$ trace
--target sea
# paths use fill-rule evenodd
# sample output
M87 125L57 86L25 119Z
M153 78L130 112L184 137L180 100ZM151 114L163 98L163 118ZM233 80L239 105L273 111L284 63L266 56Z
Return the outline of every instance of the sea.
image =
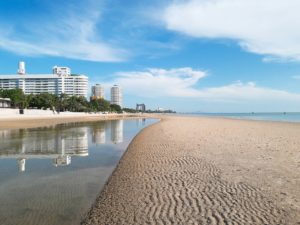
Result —
M253 120L272 121L293 122L300 122L300 112L261 112L259 113L253 112L249 113L185 113L182 115L195 116L216 117L234 118L237 119Z

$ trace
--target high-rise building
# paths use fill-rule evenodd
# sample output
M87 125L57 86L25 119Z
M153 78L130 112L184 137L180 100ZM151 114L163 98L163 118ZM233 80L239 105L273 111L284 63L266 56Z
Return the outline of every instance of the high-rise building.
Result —
M95 84L97 85L92 86L92 99L104 99L104 87L99 84Z
M146 107L145 104L136 104L136 110L138 111L145 112L146 111Z
M25 63L20 61L19 65L18 74L6 75L0 75L0 89L21 89L26 94L32 94L49 93L59 95L63 93L73 96L82 96L87 97L88 85L88 77L83 75L71 74L70 68L66 67L59 67L55 66L53 69L53 74L25 74Z
M121 106L122 106L122 95L121 88L117 85L113 85L115 86L111 87L111 99L110 104L115 104Z

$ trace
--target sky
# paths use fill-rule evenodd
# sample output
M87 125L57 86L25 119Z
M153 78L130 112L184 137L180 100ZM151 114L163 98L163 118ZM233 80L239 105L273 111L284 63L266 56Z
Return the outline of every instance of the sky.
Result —
M160 108L176 110L178 112L300 112L300 0L177 0L84 0L0 0L0 74L16 74L18 61L26 61L26 73L50 73L54 65L71 67L72 73L84 74L89 77L89 85L102 84L105 88L105 97L109 100L109 88L116 83L122 87L124 107L135 108L135 103L145 103L147 108L154 109Z

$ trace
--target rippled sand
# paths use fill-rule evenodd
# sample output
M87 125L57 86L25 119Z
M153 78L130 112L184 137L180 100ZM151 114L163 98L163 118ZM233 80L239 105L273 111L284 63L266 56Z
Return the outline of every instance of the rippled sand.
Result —
M300 124L273 122L243 121L230 119L204 118L166 117L161 122L143 130L132 142L123 158L86 218L83 224L247 224L300 224Z

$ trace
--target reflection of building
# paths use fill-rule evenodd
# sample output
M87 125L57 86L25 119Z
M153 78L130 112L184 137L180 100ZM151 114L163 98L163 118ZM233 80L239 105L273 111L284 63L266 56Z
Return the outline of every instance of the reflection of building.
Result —
M25 63L20 61L19 65L18 74L8 75L0 75L0 89L21 89L26 94L30 94L49 93L59 95L63 93L74 96L87 96L88 86L88 77L83 75L79 75L71 74L70 68L66 67L59 67L55 66L53 69L53 74L26 74L25 69Z
M137 127L141 127L146 125L145 124L146 119L144 118L140 118L136 120Z
M136 104L136 110L138 111L145 112L146 111L146 107L145 104Z
M97 85L92 86L92 99L104 99L104 87L99 84L95 84Z
M119 143L123 142L123 120L112 120L111 123L111 141L116 144Z
M92 129L93 129L92 132L92 142L96 144L104 144L106 141L106 137L105 122L100 122L96 124L95 124Z
M0 158L16 158L18 161L19 171L25 171L26 160L31 159L40 158L38 159L47 158L52 159L55 166L69 165L71 162L71 156L88 156L88 144L87 127L69 127L64 125L50 128L25 129L8 131L0 131L0 137L4 137L1 144Z
M115 104L121 106L122 106L122 94L121 89L118 85L114 85L111 89L111 99L110 104Z

